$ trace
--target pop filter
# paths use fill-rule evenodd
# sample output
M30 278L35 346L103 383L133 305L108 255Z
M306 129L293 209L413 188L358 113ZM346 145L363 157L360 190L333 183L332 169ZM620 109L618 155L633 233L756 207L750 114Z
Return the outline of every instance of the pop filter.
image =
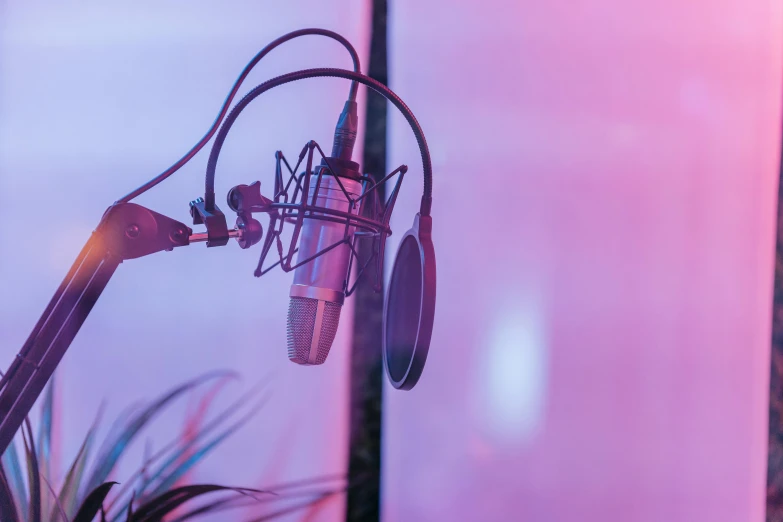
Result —
M433 328L436 288L436 268L434 248L432 241L432 217L417 214L413 226L402 238L394 263L384 309L383 336L383 356L385 369L389 380L396 389L409 390L413 388L421 376L427 357Z

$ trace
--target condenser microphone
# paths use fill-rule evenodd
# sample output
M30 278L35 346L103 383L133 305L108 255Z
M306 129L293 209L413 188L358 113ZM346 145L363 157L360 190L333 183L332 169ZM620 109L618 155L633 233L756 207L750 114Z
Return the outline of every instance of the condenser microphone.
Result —
M291 361L303 365L319 365L325 363L338 328L341 309L345 297L344 285L350 264L351 251L349 245L343 243L299 266L295 270L293 283L291 287L287 326L288 356ZM362 185L357 176L345 175L349 173L358 174L358 165L350 160L356 137L357 119L356 102L350 100L345 106L336 128L330 164L341 172L331 172L324 163L316 168L307 188L307 201L319 207L358 214L358 204L352 208L349 198L356 199L361 195ZM345 238L346 222L311 218L305 216L301 231L297 265Z

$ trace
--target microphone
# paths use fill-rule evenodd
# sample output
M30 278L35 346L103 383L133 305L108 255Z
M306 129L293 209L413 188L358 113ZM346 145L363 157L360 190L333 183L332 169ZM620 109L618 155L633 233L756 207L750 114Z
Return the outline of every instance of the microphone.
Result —
M237 213L236 230L227 232L225 218L217 208L208 208L203 201L194 207L207 227L207 246L219 246L234 232L241 248L248 248L261 240L262 228L252 213L269 214L269 230L264 240L254 275L260 277L279 265L286 272L295 271L290 297L287 338L289 359L300 365L324 364L336 335L343 300L354 292L358 280L370 265L375 265L375 292L382 291L386 240L391 233L389 223L407 166L401 165L378 181L359 174L359 165L350 159L356 138L357 120L354 85L361 83L379 93L402 113L416 138L421 155L424 186L420 206L412 227L402 236L391 271L384 303L382 330L382 349L385 371L392 385L397 389L408 390L416 386L425 365L432 336L435 311L436 265L432 234L432 162L422 128L406 104L384 85L359 73L334 69L312 69L280 76L254 88L229 113L217 134L207 168L205 199L214 196L214 176L219 152L231 127L242 110L259 95L276 86L310 77L338 77L353 80L351 92L336 127L331 157L325 154L315 141L307 141L293 169L281 151L275 152L274 199L267 199L260 194L260 182L236 186L229 191L228 206ZM362 261L354 246L363 240L372 241L372 253ZM282 235L286 222L295 226L286 249L283 244ZM381 198L378 189L396 178L390 193ZM268 266L264 262L275 246L279 260ZM349 281L354 260L357 264L356 281ZM320 165L314 166L315 150L323 158ZM306 172L296 175L306 155ZM298 252L297 263L291 263Z
M319 365L325 363L338 328L341 308L345 298L344 284L350 264L351 250L347 244L341 244L295 269L294 279L290 292L290 301L287 322L288 357L293 362L303 365ZM346 193L354 200L363 192L357 165L351 158L357 132L357 105L355 101L347 101L336 126L332 152L329 163L337 172L331 172L324 160L314 171L310 178L310 186L306 187L308 200L317 206L344 212L359 213L358 203L352 210ZM326 248L342 240L346 232L345 222L305 217L302 224L297 264L301 263Z

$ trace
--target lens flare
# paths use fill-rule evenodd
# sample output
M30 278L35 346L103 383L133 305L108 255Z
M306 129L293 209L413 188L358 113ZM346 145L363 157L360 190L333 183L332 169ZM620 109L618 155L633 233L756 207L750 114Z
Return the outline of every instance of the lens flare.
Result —
M506 311L499 315L489 333L486 346L485 357L481 364L478 394L480 398L478 406L479 423L492 439L512 444L524 444L535 436L542 424L545 410L548 363L541 309L533 303L523 307L501 307Z

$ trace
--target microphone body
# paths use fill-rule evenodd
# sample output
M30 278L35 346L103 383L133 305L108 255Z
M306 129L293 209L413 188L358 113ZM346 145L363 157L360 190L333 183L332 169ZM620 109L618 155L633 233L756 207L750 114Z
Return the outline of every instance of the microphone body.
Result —
M338 328L340 312L345 297L344 289L351 253L349 245L342 244L295 269L293 285L291 286L287 328L288 356L291 361L304 365L319 365L325 361ZM346 222L336 222L305 217L302 227L297 264L343 239L346 232ZM350 209L350 203L334 176L324 173L318 184L318 175L312 175L308 192L308 201L312 202L317 189L315 205L331 209L358 214L359 208ZM360 181L341 176L340 182L353 200L361 194L362 186ZM350 228L349 234L355 232Z

